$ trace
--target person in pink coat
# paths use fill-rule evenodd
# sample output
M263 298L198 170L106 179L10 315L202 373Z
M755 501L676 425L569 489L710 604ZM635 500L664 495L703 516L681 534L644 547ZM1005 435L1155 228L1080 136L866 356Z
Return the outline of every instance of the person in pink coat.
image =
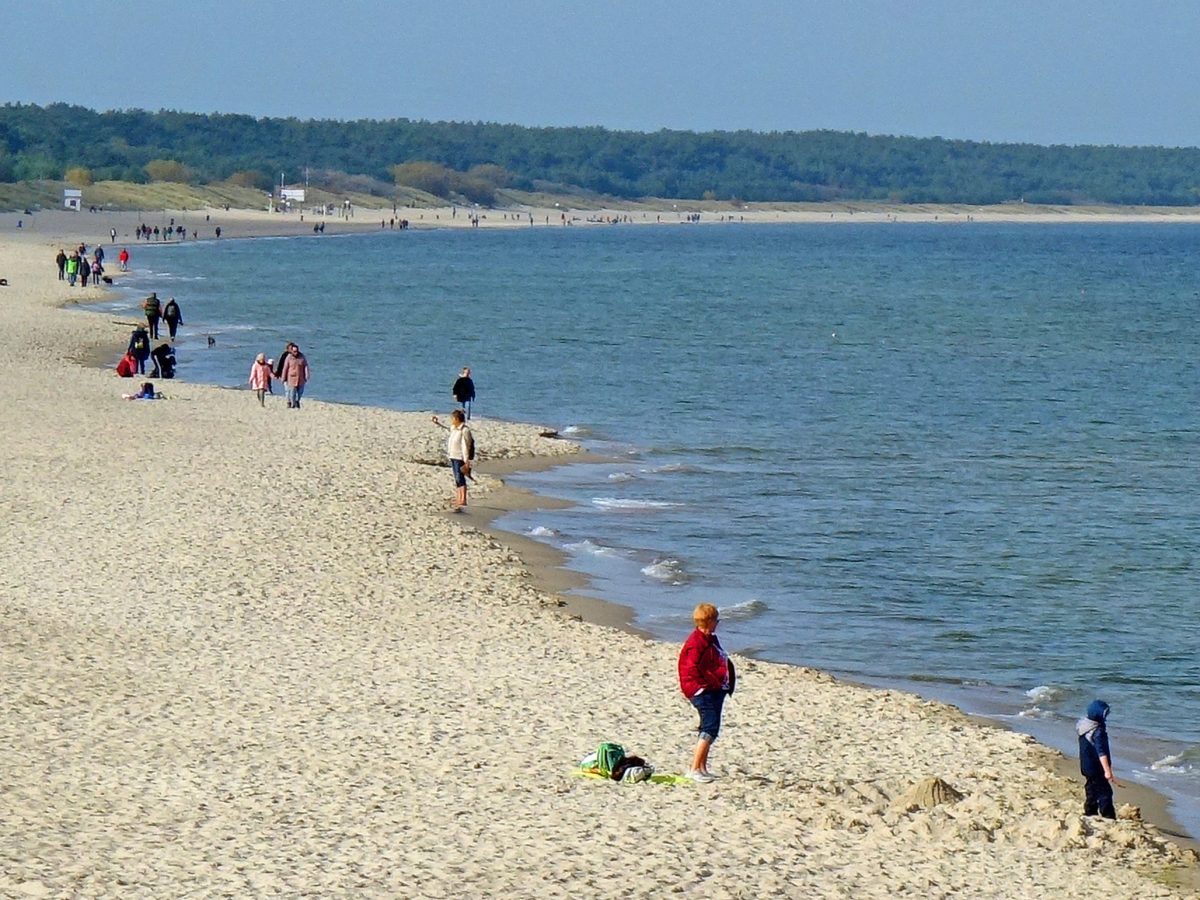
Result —
M267 361L264 353L259 353L250 371L249 382L251 389L255 390L261 405L265 406L265 395L273 392L271 387L273 376L271 364Z

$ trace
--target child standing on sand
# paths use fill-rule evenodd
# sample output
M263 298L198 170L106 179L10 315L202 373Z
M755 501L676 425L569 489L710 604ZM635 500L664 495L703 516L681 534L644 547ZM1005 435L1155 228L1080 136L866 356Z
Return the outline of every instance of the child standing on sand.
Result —
M707 768L710 747L719 734L724 698L734 692L736 674L732 661L728 658L715 634L719 616L715 606L705 603L694 607L693 618L695 627L682 646L678 662L678 672L681 691L699 714L698 738L688 776L696 782L709 783L716 777Z
M1085 779L1085 796L1084 815L1098 815L1110 819L1116 819L1113 797L1113 786L1118 784L1113 773L1106 724L1110 708L1106 702L1096 699L1089 704L1085 717L1077 721L1077 733L1079 738L1080 770Z
M261 406L265 406L265 395L272 392L271 386L273 375L272 369L264 354L260 352L252 366L249 377L249 384L251 389L255 390Z

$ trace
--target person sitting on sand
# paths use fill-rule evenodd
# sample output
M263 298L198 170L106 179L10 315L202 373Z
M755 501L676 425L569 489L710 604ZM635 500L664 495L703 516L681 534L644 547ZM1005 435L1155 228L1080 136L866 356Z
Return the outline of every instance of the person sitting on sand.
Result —
M734 692L736 673L732 662L725 653L715 633L719 618L718 610L711 604L703 603L695 607L693 614L695 627L682 646L678 661L678 672L681 691L699 714L698 740L687 777L701 783L711 782L715 777L708 769L709 750L719 733L724 698Z
M256 392L261 407L265 405L265 395L273 392L271 386L273 375L271 364L266 358L264 353L259 352L252 366L249 377L249 387Z
M156 392L153 384L149 382L144 382L138 392L131 394L123 394L121 399L130 400L151 400L158 399L159 395Z
M134 357L131 352L127 350L125 354L116 366L116 375L119 377L128 378L133 376L137 371L137 361Z
M1086 711L1086 716L1077 722L1081 773L1085 779L1085 793L1084 816L1098 815L1105 818L1116 819L1112 788L1119 785L1113 773L1106 724L1110 708L1106 702L1098 699L1091 702Z

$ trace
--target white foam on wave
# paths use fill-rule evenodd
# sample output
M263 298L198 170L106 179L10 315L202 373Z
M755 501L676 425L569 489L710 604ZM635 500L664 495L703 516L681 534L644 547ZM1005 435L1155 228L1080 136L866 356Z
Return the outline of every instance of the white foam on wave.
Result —
M1053 701L1059 699L1063 693L1061 689L1053 686L1045 685L1039 685L1025 692L1025 696L1036 705L1042 703Z
M640 572L648 577L674 585L684 584L687 580L681 562L674 558L663 558L641 568Z
M1020 718L1045 719L1053 718L1053 713L1035 705L1027 709L1021 711L1016 715Z
M674 508L679 506L680 504L663 501L641 500L605 497L594 497L591 501L593 505L602 509L617 510L650 510Z
M589 430L585 426L569 425L560 430L561 434L581 435L588 434Z
M1186 762L1183 754L1172 754L1152 763L1150 767L1151 771L1172 774L1183 774L1192 771L1192 766Z
M608 475L607 480L617 483L635 480L637 476L629 472L616 472Z
M526 534L531 537L551 537L555 536L556 532L549 528L544 526L534 526L526 531Z
M758 599L751 599L726 607L721 607L719 611L721 618L734 621L750 619L768 610L768 604Z
M586 539L582 541L564 544L564 549L579 554L588 554L601 557L617 557L621 555L616 549L599 544Z

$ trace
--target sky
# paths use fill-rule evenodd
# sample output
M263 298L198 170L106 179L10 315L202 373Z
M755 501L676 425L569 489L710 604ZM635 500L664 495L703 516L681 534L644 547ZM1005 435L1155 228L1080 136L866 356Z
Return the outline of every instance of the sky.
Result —
M135 108L337 119L382 118L500 122L534 126L591 125L633 130L832 130L1039 144L1200 145L1200 3L1195 0L767 0L443 0L434 3L397 0L108 0L0 0L0 102L67 102L98 109Z

